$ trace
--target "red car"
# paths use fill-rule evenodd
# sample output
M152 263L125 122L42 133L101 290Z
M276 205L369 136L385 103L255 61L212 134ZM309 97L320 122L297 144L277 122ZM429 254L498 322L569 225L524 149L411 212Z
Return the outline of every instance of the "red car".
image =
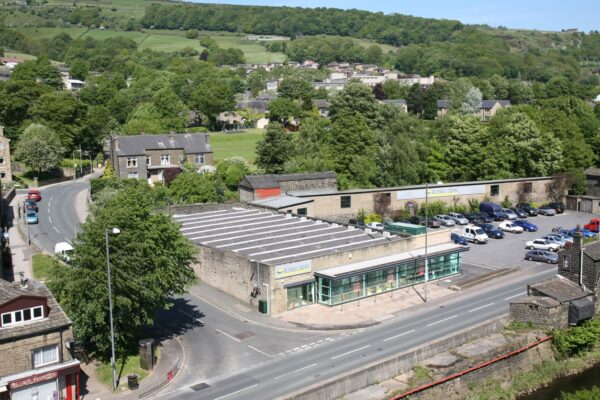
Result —
M41 201L42 197L41 196L40 191L36 190L29 190L29 191L27 195L27 199L32 199L36 201L37 202Z

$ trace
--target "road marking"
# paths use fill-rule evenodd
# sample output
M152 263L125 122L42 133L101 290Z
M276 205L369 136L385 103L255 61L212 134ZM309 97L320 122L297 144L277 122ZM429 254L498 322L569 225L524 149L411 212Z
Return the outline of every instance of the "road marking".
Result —
M455 315L450 317L431 323L427 325L428 327L431 326L441 323L446 321L457 317L459 315Z
M248 345L248 347L257 352L266 356L270 358L274 357L273 356L268 354L265 352L250 345Z
M366 346L361 347L347 352L342 354L331 357L332 360L337 358L342 357L349 354L365 349L369 347L370 347L370 345L366 345Z
M53 224L52 220L49 214L48 218L50 223Z
M218 332L235 341L239 343L241 342L241 340L234 337L218 329L214 329Z
M522 295L527 294L527 292L523 292L506 298L504 298L504 300L508 300L513 298L518 297Z
M240 392L248 390L258 386L258 384L254 384L254 385L246 387L237 391L233 392L228 394L214 399L214 400L218 400L223 399L230 396L240 393Z
M57 227L53 225L54 230L59 233L61 232L56 228Z
M474 309L468 310L469 313L472 312L488 307L494 305L494 303L490 303L476 308Z
M496 268L490 267L479 264L469 262L464 264L469 265L476 267L485 269L494 270L494 271L498 269Z
M415 331L414 329L391 337L384 339L383 342L397 338L411 333Z
M310 365L304 367L287 373L273 378L273 380L277 380L281 378L304 370L315 366L318 364L316 363L314 363ZM214 399L217 400L219 399Z

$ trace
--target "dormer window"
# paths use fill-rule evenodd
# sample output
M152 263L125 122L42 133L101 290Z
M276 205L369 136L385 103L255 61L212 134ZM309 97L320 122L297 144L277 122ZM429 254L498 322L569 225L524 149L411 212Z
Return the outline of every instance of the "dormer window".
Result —
M37 306L30 308L3 313L1 314L0 319L2 328L16 325L24 323L35 320L44 319L44 310L43 306Z

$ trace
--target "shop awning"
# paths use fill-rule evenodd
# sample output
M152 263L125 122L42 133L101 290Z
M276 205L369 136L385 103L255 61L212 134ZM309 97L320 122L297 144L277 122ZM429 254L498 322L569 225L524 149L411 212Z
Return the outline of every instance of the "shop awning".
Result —
M425 248L420 248L407 252L399 253L387 256L375 258L321 270L315 271L315 275L333 279L337 279L359 273L382 268L388 265L419 259L423 259L425 255ZM427 250L428 258L443 255L461 252L468 251L468 247L463 246L452 243L445 243L441 244L428 246Z
M315 281L314 277L313 279L307 279L295 282L290 282L283 285L284 289L285 288L300 286L311 283L314 283Z

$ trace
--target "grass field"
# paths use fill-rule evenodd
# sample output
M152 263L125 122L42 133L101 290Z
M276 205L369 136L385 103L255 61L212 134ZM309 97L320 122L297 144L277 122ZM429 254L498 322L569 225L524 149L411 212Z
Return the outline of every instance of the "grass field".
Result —
M264 129L249 129L240 133L211 133L210 136L211 143L215 160L213 161L217 162L230 157L237 156L243 157L249 164L253 164L256 157L256 144L264 135Z
M138 382L142 380L150 373L140 367L140 358L138 354L134 356L128 356L124 363L122 360L117 360L116 365L117 375L119 377L120 386L127 386L127 375L132 374L136 374L138 377ZM102 363L96 370L96 374L100 381L107 386L112 386L112 371L110 363Z
M32 256L32 266L34 279L39 280L45 280L49 275L51 270L56 267L56 262L53 257L43 254L39 253Z

